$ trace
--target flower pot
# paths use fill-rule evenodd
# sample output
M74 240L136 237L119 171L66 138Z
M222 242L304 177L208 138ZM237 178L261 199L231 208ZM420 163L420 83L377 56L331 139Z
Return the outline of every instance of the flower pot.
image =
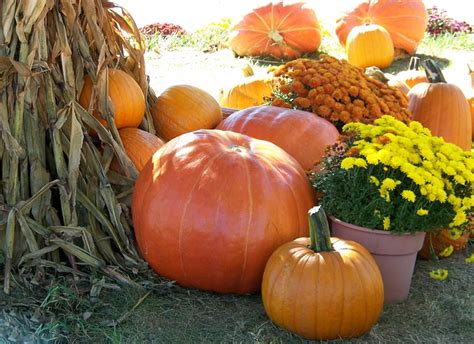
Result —
M358 242L367 248L374 258L380 270L384 284L384 303L387 304L401 302L408 298L410 286L418 251L422 248L425 235L425 232L419 232L415 234L395 234L389 231L369 229L344 222L333 217L330 217L332 233L333 236Z

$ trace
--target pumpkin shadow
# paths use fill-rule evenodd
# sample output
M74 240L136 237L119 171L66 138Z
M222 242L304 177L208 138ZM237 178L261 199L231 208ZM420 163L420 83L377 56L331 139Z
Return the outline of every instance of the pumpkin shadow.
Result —
M412 55L406 55L401 58L397 58L388 68L383 69L384 72L394 74L404 70L407 70L409 65L410 59L413 55L420 58L420 67L422 64L422 62L428 59L434 60L437 65L442 69L446 68L451 62L449 59L443 58L437 56L422 54L416 54ZM424 70L421 67L420 70Z

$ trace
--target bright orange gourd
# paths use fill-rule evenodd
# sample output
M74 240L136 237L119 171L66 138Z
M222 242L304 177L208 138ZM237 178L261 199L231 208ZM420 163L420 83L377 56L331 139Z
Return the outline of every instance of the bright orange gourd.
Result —
M367 24L365 25L355 26L349 34L346 44L346 52L349 63L355 66L362 68L373 66L381 68L386 68L392 64L394 57L394 49L392 41L388 32L382 26L374 24Z
M108 69L108 94L113 105L114 111L114 123L118 129L128 127L138 127L141 123L144 117L146 108L144 95L138 83L128 74L121 70L115 69ZM87 74L84 79L84 84L80 96L79 103L88 111L92 94L93 84L91 79ZM102 124L106 126L106 121L99 115L97 111L93 111L94 115Z
M225 107L239 109L243 109L263 104L266 100L266 99L272 95L272 83L271 79L263 79L256 77L250 77L234 86L222 90L219 102L222 107Z
M281 2L277 3L270 3L267 5L256 9L252 12L248 14L232 29L229 45L236 54L243 56L257 56L268 55L277 58L284 58L293 59L299 57L304 53L317 51L321 43L321 29L316 15L312 9L303 8L304 4L302 2L285 5Z
M329 230L326 217L319 206L310 210L310 238L304 237L282 245L272 254L265 268L262 285L262 299L266 313L274 324L308 339L317 340L357 337L369 331L379 318L382 311L384 300L384 290L380 270L369 252L359 243L329 237Z
M136 128L123 128L119 130L119 134L126 153L136 168L139 173L141 171L146 163L153 155L164 143L160 138L146 131ZM119 165L117 161L113 159L111 169L119 170Z
M237 133L218 130L199 130L176 137L161 148L145 166L136 182L132 202L133 222L138 246L143 257L158 274L176 281L179 285L223 293L253 293L260 289L263 271L269 256L280 245L307 233L306 211L314 204L313 193L303 170L295 160L274 144Z
M396 74L397 79L407 84L410 89L417 84L424 82L429 82L424 71L418 70L419 61L420 61L419 57L412 56L410 60L408 69L400 72Z
M347 38L353 27L364 24L377 24L385 28L390 34L395 48L403 49L410 54L414 53L418 45L424 36L428 21L428 15L422 0L359 0L337 20L336 27L336 33L341 44L345 46Z
M465 150L471 150L471 139L472 133L471 112L467 101L461 89L453 84L446 83L441 71L432 60L425 60L424 66L427 71L427 76L430 81L429 83L421 83L414 86L408 94L409 104L409 109L412 114L412 119L418 121L424 126L430 129L433 135L443 137L445 141L455 144Z
M269 141L277 145L283 149L297 160L305 170L311 170L314 166L320 162L327 146L335 143L339 137L339 133L335 126L329 121L309 112L278 107L270 106L256 106L236 112L231 115L220 123L217 128L224 130L228 130L248 135L252 137Z
M222 119L222 111L217 101L207 92L197 87L189 85L175 85L166 89L158 97L156 102L151 109L154 125L160 137L167 141L185 133L200 129L213 129Z

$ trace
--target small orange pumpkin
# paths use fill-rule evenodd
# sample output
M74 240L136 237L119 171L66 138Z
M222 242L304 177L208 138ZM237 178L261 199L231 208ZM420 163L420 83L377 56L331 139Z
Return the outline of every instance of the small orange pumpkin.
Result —
M310 340L327 340L341 338L357 337L369 331L380 317L384 302L384 289L380 270L369 252L361 245L352 241L330 238L328 222L322 209L319 205L309 211L310 238L302 237L281 246L270 256L265 268L262 285L262 299L265 310L270 319L277 325Z
M412 114L412 119L419 122L424 126L430 129L433 135L443 137L445 141L455 144L467 151L471 150L472 125L471 120L471 112L467 101L461 89L456 85L447 83L441 71L434 61L430 60L425 60L424 65L430 83L421 83L414 86L410 91L408 95L409 103L409 110Z
M405 95L407 95L410 89L407 84L400 80L398 78L391 74L387 73L383 73L379 68L375 67L370 67L365 69L365 74L380 81L385 83L389 86L396 88L402 93Z
M285 5L281 2L269 4L254 10L248 14L232 29L229 45L236 54L243 56L257 56L268 55L277 58L283 58L294 59L299 57L304 53L317 51L321 42L321 31L319 22L313 10L308 8L304 8L304 3L301 2Z
M380 68L386 68L392 64L394 57L394 50L393 43L388 32L382 26L374 24L367 24L365 25L355 26L348 35L346 45L346 52L349 63L360 68L364 68L372 66L376 66Z
M153 155L164 143L160 138L146 131L136 128L123 128L118 131L125 151L139 173L141 171L146 163ZM118 161L114 159L111 164L111 169L117 171L120 169Z
M255 106L234 113L221 122L217 128L223 130L238 132L259 139L265 140L273 143L283 149L300 163L304 170L311 170L320 162L327 146L335 144L339 137L339 133L337 129L331 122L312 113L305 111L272 106Z
M408 69L400 72L396 74L396 78L401 81L405 83L410 89L414 86L419 83L425 82L429 82L424 72L418 69L420 58L413 55L410 60Z
M144 95L138 83L128 74L122 70L114 69L108 69L108 95L113 105L114 111L114 123L118 129L128 127L138 127L141 123L144 117L146 108ZM91 78L87 74L84 78L84 84L79 99L79 103L88 111L91 100L93 85ZM105 126L107 126L106 121L101 117L97 111L93 111L94 116Z
M189 85L175 85L168 88L161 93L152 107L151 112L155 128L160 137L167 141L185 133L200 129L214 129L222 119L222 111L217 101L207 92L197 87Z
M219 102L222 107L225 107L239 109L243 109L263 104L266 98L270 97L272 94L272 82L271 78L263 79L256 77L249 77L242 82L229 88L221 90L221 93Z
M457 230L449 229L444 229L435 233L428 233L425 237L424 243L422 248L419 252L419 255L423 258L428 260L432 258L437 257L449 256L453 252L461 250L465 248L470 236L470 232L466 231L461 233L457 233ZM452 246L452 249L449 247Z

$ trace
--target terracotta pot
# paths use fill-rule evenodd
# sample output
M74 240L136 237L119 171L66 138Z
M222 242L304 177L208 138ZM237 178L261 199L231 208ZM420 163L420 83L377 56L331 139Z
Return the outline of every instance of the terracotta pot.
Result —
M408 298L414 268L418 251L422 248L425 235L425 232L419 232L414 235L410 234L395 234L389 231L369 229L344 222L333 217L330 217L332 233L333 236L354 241L359 243L366 247L371 253L377 264L381 272L384 285L384 303L389 304L403 301Z

